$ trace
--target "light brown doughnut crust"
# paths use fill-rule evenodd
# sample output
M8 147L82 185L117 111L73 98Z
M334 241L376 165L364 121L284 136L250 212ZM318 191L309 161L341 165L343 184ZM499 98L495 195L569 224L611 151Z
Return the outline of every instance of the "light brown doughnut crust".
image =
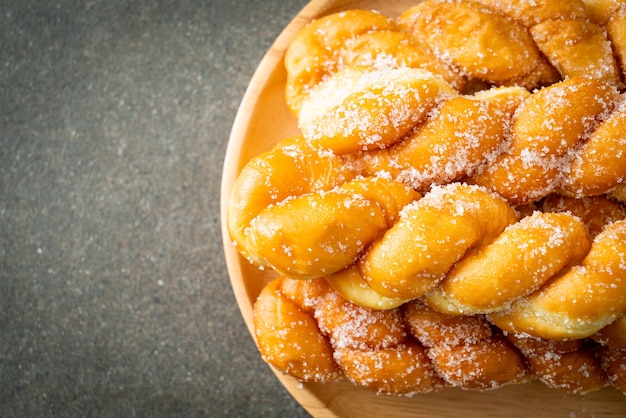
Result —
M537 212L509 226L491 243L480 250L467 255L457 262L439 286L426 296L429 305L441 311L456 314L473 314L493 312L504 309L514 301L539 289L549 280L562 270L580 262L587 253L591 245L585 225L576 217L563 213L546 213Z
M620 220L609 225L595 237L589 252L581 263L573 267L528 297L520 299L508 309L490 315L490 320L496 325L507 332L528 334L545 338L558 340L589 337L609 324L626 312L626 220Z
M411 333L427 348L429 357L433 362L438 373L452 386L484 390L495 389L507 384L520 383L526 380L529 376L522 356L500 334L494 334L488 323L481 316L450 316L434 311L418 300L403 305L403 312Z
M340 155L370 149L384 148L391 145L406 136L413 128L424 120L430 110L442 99L455 93L443 79L426 70L409 68L373 69L360 67L344 69L314 88L303 102L297 123L304 137L316 148L329 149Z
M305 381L315 381L320 382L336 380L340 375L340 370L333 358L333 352L329 339L320 332L316 322L313 317L305 312L293 301L282 295L281 290L282 279L276 279L264 287L257 299L254 306L254 318L255 334L260 353L265 361L273 365L281 371Z
M509 339L520 351L524 355L526 363L532 372L545 384L549 387L575 394L584 394L598 390L607 385L607 378L597 360L592 346L580 340L566 341L556 341L540 339L532 337L509 335Z
M562 174L572 157L572 151L598 124L597 120L612 110L619 96L616 89L600 81L586 78L572 78L544 88L533 94L518 107L512 122L510 148L497 159L495 163L482 172L472 177L473 182L495 191L514 204L521 204L536 200L546 196L557 189L560 183Z
M486 245L494 240L506 227L515 221L515 211L499 197L480 187L454 183L446 186L436 186L420 200L404 208L398 221L384 233L381 239L374 243L361 260L359 266L363 277L374 290L391 298L412 299L419 297L436 287L455 262L465 255L468 250Z
M299 113L302 101L308 94L309 90L339 69L341 62L341 51L347 41L360 35L381 30L396 30L396 24L391 18L375 11L363 10L351 10L328 15L311 22L298 32L290 43L286 51L284 61L287 72L285 95L288 107L295 115Z

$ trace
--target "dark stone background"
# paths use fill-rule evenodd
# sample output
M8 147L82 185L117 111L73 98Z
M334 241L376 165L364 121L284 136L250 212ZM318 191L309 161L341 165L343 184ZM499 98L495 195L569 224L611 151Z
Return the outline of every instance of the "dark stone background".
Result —
M223 259L219 217L219 190L223 157L236 110L255 67L280 31L304 5L306 1L182 0L122 0L56 1L10 0L0 2L0 417L81 417L183 416L294 417L307 415L287 393L259 357L236 306Z

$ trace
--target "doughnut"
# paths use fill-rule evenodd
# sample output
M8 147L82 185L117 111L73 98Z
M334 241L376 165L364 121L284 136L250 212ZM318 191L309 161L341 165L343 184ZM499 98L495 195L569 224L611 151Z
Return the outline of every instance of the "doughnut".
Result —
M482 250L471 253L456 263L440 285L432 292L427 295L429 305L447 313L464 314L473 314L495 312L506 308L514 301L538 290L562 270L580 262L588 252L591 245L584 223L572 215L565 213L548 213L536 212L509 226L492 242ZM485 298L485 292L489 297Z
M392 225L404 206L419 197L418 193L401 183L382 178L370 177L354 179L333 189L323 193L311 193L292 198L266 208L251 221L247 236L257 247L257 254L278 272L291 278L308 278L319 277L336 272L355 262L364 249ZM311 230L310 225L317 225L316 231Z
M583 394L599 390L608 384L607 378L595 355L593 347L581 340L563 341L556 341L524 336L508 335L509 340L523 355L529 368L537 378L549 387L573 394Z
M232 190L227 211L227 228L232 241L242 255L255 265L266 267L270 264L258 255L258 245L249 233L254 219L266 209L295 195L300 195L318 191L327 191L357 176L340 158L329 153L322 153L308 146L301 136L284 140L268 151L250 160L244 167L237 178Z
M510 147L490 166L484 171L473 176L471 181L495 191L514 204L522 204L544 197L558 189L562 175L572 158L573 149L579 144L584 136L595 130L598 118L610 112L619 96L615 88L600 81L588 78L571 78L562 82L553 84L534 93L519 106L512 120ZM613 187L618 183L618 179L609 184Z
M307 98L303 101L298 120L298 125L307 141L317 148L329 149L340 155L368 149L384 148L396 142L407 134L426 117L427 113L444 97L455 93L442 78L422 69L404 68L396 68L381 70L373 70L359 67L345 69L312 89Z
M338 367L333 358L333 350L327 337L321 333L316 322L311 315L306 313L299 305L282 294L280 287L283 280L277 279L265 286L259 295L254 306L254 324L257 343L263 359L281 371L305 381L311 381L322 382L335 380L340 376Z
M494 333L488 322L479 316L450 316L434 311L418 300L415 300L403 305L403 311L411 333L427 348L429 357L433 362L438 373L452 386L482 390L495 389L508 384L520 383L526 381L529 375L522 355L509 344L505 338L498 334Z
M505 310L490 314L490 320L501 329L513 333L524 333L550 339L584 338L592 335L611 323L626 312L626 220L621 220L608 225L595 238L588 253L582 261L551 281L536 292L513 303L511 307Z
M453 387L482 391L538 379L548 387L579 396L610 385L626 395L626 168L624 153L626 149L626 2L603 0L511 0L426 0L393 18L375 11L355 10L326 15L310 23L297 33L285 52L285 99L300 133L245 163L233 187L225 216L230 241L247 261L281 276L265 285L254 305L254 335L263 359L279 371L311 383L345 379L382 395L409 396Z
M493 240L509 225L515 221L515 212L501 198L482 188L458 183L435 187L421 199L407 206L402 210L399 220L376 242L369 249L359 262L359 268L366 282L375 290L382 294L393 298L412 299L419 297L436 287L451 267L471 248L484 246Z
M358 171L365 175L376 175L381 172L388 174L410 185L417 190L426 191L434 184L446 184L471 175L483 165L494 159L501 153L508 121L516 108L529 94L526 89L511 87L493 89L471 96L457 96L443 102L421 126L399 143L388 148L366 152L358 161Z

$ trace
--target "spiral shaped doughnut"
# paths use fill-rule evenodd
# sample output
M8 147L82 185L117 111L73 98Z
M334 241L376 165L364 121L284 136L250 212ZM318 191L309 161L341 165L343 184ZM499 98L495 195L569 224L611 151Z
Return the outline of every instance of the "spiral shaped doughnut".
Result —
M251 221L247 236L249 240L255 243L258 256L269 264L276 271L290 278L310 278L319 277L336 272L355 262L365 249L392 225L403 207L418 198L419 194L401 183L381 178L370 177L354 179L326 192L320 193L311 193L291 198L266 208Z
M510 135L510 146L489 168L471 177L473 182L495 191L512 203L519 204L540 199L557 190L572 158L573 149L598 127L598 120L612 111L619 97L616 89L600 81L586 78L572 78L544 88L533 94L519 106L513 117ZM608 181L612 188L619 180Z
M525 358L526 363L530 369L546 386L575 394L583 394L595 391L600 389L608 384L607 378L600 364L596 358L594 347L588 343L581 340L565 341L556 341L524 336L508 335L509 339Z
M594 78L616 86L622 85L619 66L614 54L613 46L609 40L606 28L590 19L592 14L582 0L573 0L565 2L558 0L543 0L530 2L525 0L517 0L506 2L494 0L476 0L497 13L510 18L524 26L538 49L559 72L562 78L585 76Z
M479 3L471 1L460 1L450 2L438 0L427 0L408 10L398 18L398 24L402 30L407 31L427 45L435 56L454 67L469 78L478 79L497 85L522 85L528 89L558 81L559 75L556 71L543 57L527 30L518 22L496 13Z
M355 173L340 158L329 153L323 153L308 146L300 136L284 140L269 151L250 160L241 171L233 187L227 210L227 225L230 237L237 247L240 253L252 263L262 267L271 265L259 253L259 247L251 232L254 228L254 219L267 208L294 196L329 190L355 177Z
M579 263L587 254L591 245L585 225L578 218L566 213L546 213L537 212L509 226L492 242L480 250L467 255L457 262L439 286L427 295L428 304L444 312L458 314L474 314L500 311L506 308L514 301L539 289L553 277L563 270Z
M626 312L626 220L620 220L609 225L599 234L595 238L588 253L581 263L569 269L536 292L515 302L510 308L490 315L490 320L503 330L515 333L524 333L550 339L584 338L592 335L606 326Z
M496 88L469 96L459 96L448 99L432 111L428 119L400 142L388 148L366 152L357 159L357 171L364 175L389 175L409 185L417 190L426 191L434 184L446 184L471 175L482 166L490 163L502 152L509 121L514 111L530 94L523 88Z
M560 190L564 193L579 197L606 193L619 184L626 182L626 130L626 96L622 95L621 102L617 108L592 132L577 151L567 170Z
M462 258L470 249L484 246L493 240L510 224L516 221L514 210L500 198L484 189L457 183L435 187L420 200L404 208L398 221L376 242L372 245L360 261L359 268L364 279L376 291L391 298L412 299L419 297L437 286L455 262Z
M302 105L298 120L298 124L304 137L315 147L329 149L338 154L346 154L368 149L385 148L401 139L426 118L427 114L440 100L455 93L441 78L425 70L408 68L395 68L382 70L359 68L348 68L336 74L312 90Z
M509 384L525 382L529 375L522 356L500 334L495 334L490 326L481 316L449 316L435 311L416 300L403 305L403 312L410 331L428 350L428 356L433 362L438 373L452 386L484 390L493 389Z
M260 352L265 361L273 365L281 371L305 381L315 381L322 382L336 380L340 375L340 370L333 358L333 349L327 337L321 333L315 320L304 308L283 294L281 287L283 283L283 279L276 279L264 287L257 299L254 306L254 318L255 334Z

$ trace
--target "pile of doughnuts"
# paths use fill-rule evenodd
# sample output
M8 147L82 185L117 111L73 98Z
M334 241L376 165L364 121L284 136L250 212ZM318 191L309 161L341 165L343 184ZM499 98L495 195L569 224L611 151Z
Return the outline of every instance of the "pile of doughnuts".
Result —
M297 120L300 133L247 162L234 185L226 221L232 243L251 264L276 271L280 277L265 285L254 306L256 338L262 357L279 370L305 381L324 382L344 378L382 394L411 395L451 387L475 390L489 390L534 379L569 393L583 394L610 385L626 394L626 53L626 2L611 0L515 0L425 0L395 18L370 10L351 10L322 17L306 25L291 42L285 56L287 105Z

